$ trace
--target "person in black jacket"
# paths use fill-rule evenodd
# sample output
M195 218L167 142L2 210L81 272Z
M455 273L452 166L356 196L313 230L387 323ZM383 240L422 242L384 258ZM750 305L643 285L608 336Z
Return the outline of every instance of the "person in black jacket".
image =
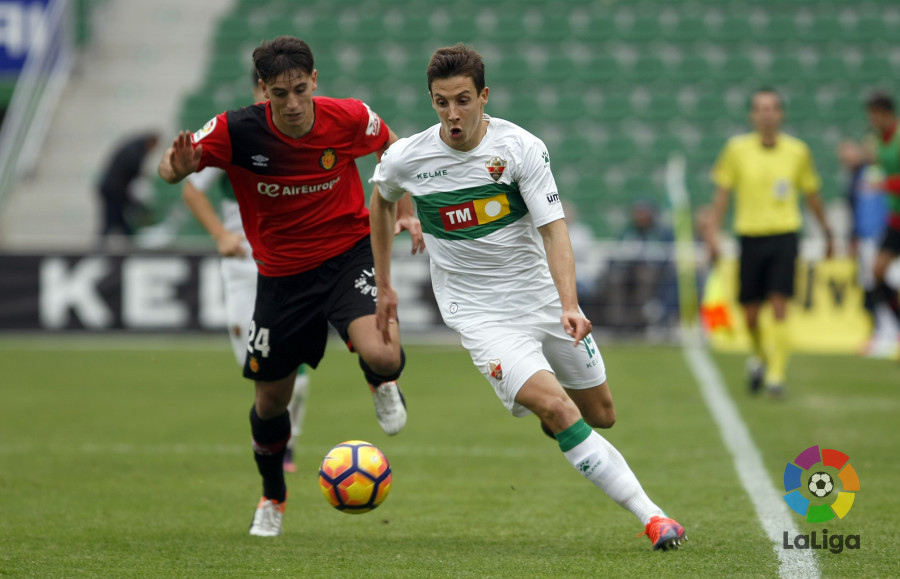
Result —
M100 234L103 239L114 233L120 233L130 237L134 232L133 215L141 206L132 194L132 184L141 174L141 167L146 156L157 144L159 136L153 132L147 132L126 138L113 152L103 173L98 188L103 206L103 224Z

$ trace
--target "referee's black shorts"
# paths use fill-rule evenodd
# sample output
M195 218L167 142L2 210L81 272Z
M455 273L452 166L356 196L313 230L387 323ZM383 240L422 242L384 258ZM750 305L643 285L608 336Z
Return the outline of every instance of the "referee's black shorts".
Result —
M791 298L794 293L794 285L799 243L797 233L791 233L763 236L740 236L740 278L739 303L744 304L762 302L772 294L780 294Z
M259 381L273 381L286 377L303 363L315 368L323 357L327 340L329 323L333 325L345 342L349 340L348 327L356 318L376 313L376 295L373 260L370 240L368 235L347 252L330 259L314 269L290 276L272 277L258 275L256 300L243 372L244 377Z

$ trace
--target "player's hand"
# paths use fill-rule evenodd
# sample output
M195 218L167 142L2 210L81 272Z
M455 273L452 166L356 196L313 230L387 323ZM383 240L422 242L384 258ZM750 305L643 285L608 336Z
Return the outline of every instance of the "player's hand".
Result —
M577 347L579 342L589 335L592 330L592 323L578 310L564 311L561 320L563 326L567 334L574 338L574 346Z
M191 140L191 131L180 131L177 137L174 139L169 158L169 163L178 181L190 174L198 170L202 152L202 146L193 147Z
M227 231L216 240L217 250L222 257L246 257L246 252L243 246L244 236L240 234Z
M393 340L393 332L396 332L397 319L398 295L392 286L378 287L376 310L376 329L381 332L382 338L385 344L390 344Z
M398 217L395 227L394 234L395 236L404 230L409 232L412 240L412 249L411 253L414 255L417 253L424 252L425 246L420 220L414 217Z

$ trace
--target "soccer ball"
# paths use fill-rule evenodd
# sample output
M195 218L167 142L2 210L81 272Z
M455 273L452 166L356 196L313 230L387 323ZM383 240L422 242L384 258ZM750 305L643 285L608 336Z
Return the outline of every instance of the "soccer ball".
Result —
M379 506L389 494L392 482L392 472L388 461L382 452L375 446L365 441L351 440L337 445L328 452L320 467L318 482L324 497L330 505L343 512L356 514L368 512Z
M829 495L832 491L834 487L832 478L827 472L817 472L810 477L808 487L811 493L817 497L823 498Z

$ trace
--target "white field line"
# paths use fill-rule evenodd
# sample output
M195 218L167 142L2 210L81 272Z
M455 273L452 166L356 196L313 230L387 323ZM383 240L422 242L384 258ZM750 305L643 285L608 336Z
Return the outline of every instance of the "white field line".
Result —
M701 393L720 431L721 436L734 461L734 466L742 485L749 496L766 534L772 542L775 553L780 561L779 574L785 578L818 578L820 574L815 558L811 550L783 549L783 533L787 531L791 539L799 533L787 506L766 471L759 451L734 402L729 395L720 372L704 347L695 341L687 340L683 350L688 363L700 387Z

